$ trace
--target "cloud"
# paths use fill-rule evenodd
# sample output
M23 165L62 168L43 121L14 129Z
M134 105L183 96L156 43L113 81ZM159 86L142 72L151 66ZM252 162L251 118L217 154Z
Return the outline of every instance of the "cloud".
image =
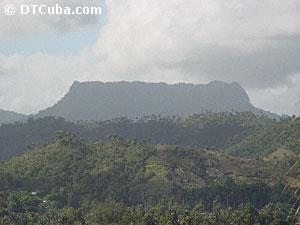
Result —
M54 103L65 94L65 93L74 80L85 80L86 68L84 64L83 56L52 56L45 54L36 54L31 56L26 56L16 55L8 57L4 56L0 57L0 71L2 71L0 77L0 108L8 109L12 109L19 112L30 113L45 108Z
M272 111L279 114L295 114L300 115L300 74L295 74L289 78L289 83L281 85L275 88L257 89L249 90L248 92L253 101L254 105L263 106L267 110Z
M17 11L19 11L22 4L31 5L39 5L54 6L57 4L62 7L67 7L74 8L78 6L85 6L90 7L99 6L103 6L103 0L76 0L70 1L58 0L52 1L54 0L1 0L0 5L1 12L0 17L0 35L2 38L9 39L13 38L13 39L36 34L48 32L67 32L77 30L81 27L89 25L99 25L100 23L101 16L97 15L30 15L21 15L18 13L12 16L8 16L4 14L4 9L6 5L12 5L16 7Z
M283 1L279 0L252 1L237 0L231 1L213 0L192 0L188 2L180 0L167 0L160 4L156 1L138 0L127 0L120 3L116 0L111 0L107 2L108 8L108 24L103 28L101 37L95 48L96 53L99 53L98 57L107 64L115 65L115 72L127 71L128 75L138 73L149 72L149 68L155 70L164 68L166 71L175 69L180 70L183 76L188 75L203 79L235 80L250 88L258 86L262 88L279 85L288 80L290 75L300 70L298 61L300 54L300 2L296 0Z
M35 111L58 100L66 92L72 80L100 80L104 81L125 80L162 81L170 83L183 82L191 82L200 83L212 80L239 81L248 91L255 104L262 108L278 112L295 112L295 107L286 108L286 101L290 95L294 104L298 100L297 92L300 88L298 80L300 69L299 59L300 55L300 2L296 0L234 0L230 1L218 0L162 0L106 0L107 14L107 23L103 26L98 40L92 48L86 49L79 55L75 56L65 57L42 55L4 57L0 58L0 88L9 87L19 93L18 98L1 91L0 96L5 96L4 100L0 98L0 106L10 104L10 108L22 111ZM41 21L34 18L22 21L11 21L11 27L0 28L0 34L5 32L12 35L16 32L25 33L38 27L42 29L61 31L75 28L89 22L84 22L79 18L60 18L55 22L46 19ZM19 83L13 83L12 79L17 79ZM33 82L37 82L36 87L32 86ZM19 85L23 88L20 94Z

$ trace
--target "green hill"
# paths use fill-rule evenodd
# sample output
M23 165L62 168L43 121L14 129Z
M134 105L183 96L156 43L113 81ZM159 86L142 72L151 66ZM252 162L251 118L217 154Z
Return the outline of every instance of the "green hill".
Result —
M74 136L57 132L55 141L36 149L29 150L20 156L7 161L2 161L0 165L0 224L157 224L161 225L170 224L183 224L186 219L192 224L222 224L220 220L227 220L229 224L237 224L233 222L240 221L238 224L254 224L250 221L264 221L273 220L279 222L271 224L289 224L294 218L290 213L296 200L293 194L296 188L295 183L299 174L295 173L286 174L287 167L270 162L251 159L244 159L225 155L207 150L198 150L170 145L154 145L146 141L141 143L111 135L109 142L98 142L91 144L84 144L78 141ZM245 219L246 214L252 219Z
M292 151L298 153L300 152L300 118L292 117L288 117L267 126L265 126L248 136L236 145L232 146L227 149L228 153L236 155L251 156L265 156L272 153L280 148L284 148Z
M0 126L0 159L8 159L23 152L28 145L39 146L48 142L52 139L53 133L57 131L62 131L74 134L86 143L92 143L98 140L107 141L107 137L111 134L116 134L125 138L141 141L147 139L156 144L166 144L177 145L186 147L215 149L219 151L230 149L229 152L245 155L253 156L265 153L264 149L259 148L247 149L244 144L247 140L252 141L256 139L255 135L276 126L278 122L267 117L257 115L250 113L242 113L232 112L230 113L206 113L195 115L185 118L175 117L169 118L157 116L145 117L136 120L132 120L125 118L119 118L108 121L98 121L94 122L88 121L79 121L76 123L68 122L61 118L57 118L50 117L39 119L30 119L25 123L7 124ZM274 140L270 139L268 144L272 144ZM230 150L236 146L239 150ZM239 143L243 144L240 151Z

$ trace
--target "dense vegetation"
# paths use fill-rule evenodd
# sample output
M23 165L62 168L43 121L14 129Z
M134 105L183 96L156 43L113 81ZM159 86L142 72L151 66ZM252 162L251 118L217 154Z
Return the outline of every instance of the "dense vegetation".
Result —
M283 118L280 120L275 120L264 116L260 116L250 113L231 113L207 113L195 115L185 118L180 118L176 117L168 118L156 116L146 117L134 121L126 118L120 118L109 121L101 121L93 122L77 121L76 123L68 122L61 118L48 117L39 119L30 119L25 123L5 124L0 127L0 159L8 159L23 152L29 146L38 146L48 142L52 139L54 131L62 131L72 133L86 143L92 143L98 140L107 141L110 134L116 134L125 138L141 141L146 139L155 144L166 144L177 145L187 147L213 149L238 156L254 157L258 157L262 158L280 148L285 148L299 153L300 125L300 120L292 117Z
M292 224L296 221L295 212L299 203L298 195L296 191L299 186L296 182L299 175L299 168L295 165L291 170L289 164L275 164L271 161L265 161L253 159L245 159L207 150L200 150L170 145L160 145L152 144L148 141L139 142L125 139L115 135L111 135L108 141L85 144L78 140L73 135L57 132L53 141L36 149L28 148L25 153L8 161L1 161L0 166L0 224L100 224L181 225L212 224L249 225L257 224L266 225L277 225Z
M229 148L229 152L238 155L248 155L250 156L254 154L259 155L267 155L273 152L279 148L284 148L299 153L300 149L300 118L292 117L283 118L275 123L264 126L260 129L256 130L250 135L244 139L238 144Z
M38 224L45 225L90 225L105 224L118 225L285 225L294 225L298 219L300 202L299 196L300 180L300 118L289 117L276 120L250 113L205 113L183 118L178 117L164 118L157 116L146 117L135 120L120 118L109 121L77 121L73 123L60 118L49 117L38 119L30 119L25 123L3 124L0 128L0 144L1 158L10 160L0 161L0 225Z

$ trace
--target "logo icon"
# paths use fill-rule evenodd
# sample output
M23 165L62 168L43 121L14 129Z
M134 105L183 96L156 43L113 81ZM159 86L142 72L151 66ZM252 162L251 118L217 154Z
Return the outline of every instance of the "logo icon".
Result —
M5 10L5 14L9 16L14 15L16 13L16 9L15 6L11 5L6 5Z

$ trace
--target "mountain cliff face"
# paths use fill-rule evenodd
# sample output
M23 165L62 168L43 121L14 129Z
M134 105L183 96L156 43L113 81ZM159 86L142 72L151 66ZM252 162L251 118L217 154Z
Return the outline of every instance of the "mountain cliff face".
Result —
M7 123L11 123L22 120L23 119L27 116L25 115L9 111L0 110L0 124Z
M249 111L257 113L263 112L256 108L251 104L248 96L243 88L237 83L227 83L215 81L205 85L182 84L170 85L163 83L124 82L103 83L101 82L88 82L80 83L75 81L68 92L57 104L41 112L36 116L41 117L49 116L62 117L68 120L107 120L118 117L124 117L133 118L152 115L153 114L165 116L178 115L182 116L207 111L217 112L228 111Z

